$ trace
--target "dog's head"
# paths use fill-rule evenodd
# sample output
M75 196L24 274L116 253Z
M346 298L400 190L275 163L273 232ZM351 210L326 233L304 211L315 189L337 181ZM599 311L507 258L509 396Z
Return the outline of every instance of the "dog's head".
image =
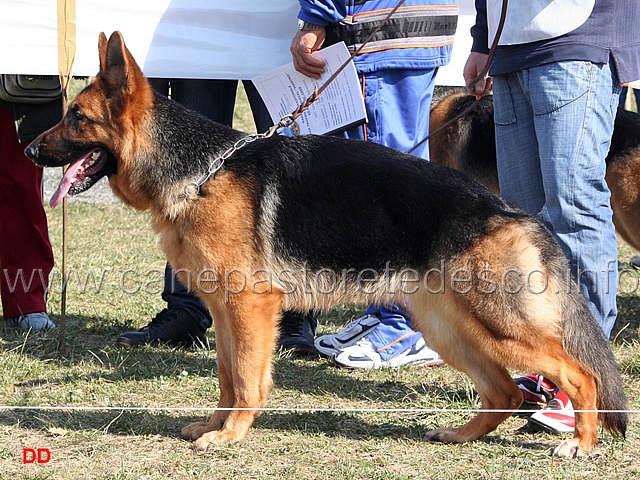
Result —
M143 109L151 103L153 94L139 67L126 47L121 32L114 32L108 40L103 32L99 37L99 49L100 71L90 84L69 104L66 114L58 124L42 134L27 146L24 153L38 165L46 167L69 166L50 202L54 208L67 193L73 195L88 189L102 177L116 174L120 167L118 163L129 157L126 152L134 147L136 140L136 131L140 129L144 116Z

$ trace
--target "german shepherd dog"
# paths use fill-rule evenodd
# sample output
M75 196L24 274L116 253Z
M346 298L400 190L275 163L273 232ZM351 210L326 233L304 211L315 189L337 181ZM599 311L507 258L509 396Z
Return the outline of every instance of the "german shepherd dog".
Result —
M430 139L431 161L460 170L478 180L493 192L499 194L493 112L493 98L489 96L483 98L474 110ZM640 178L640 115L623 109L618 109L609 153L606 159L606 180L611 192L611 204L613 211L613 221L620 236L636 250L640 251L640 183L636 180ZM442 89L441 95L433 105L430 120L430 127L432 132L473 103L475 98L458 89Z
M243 439L266 401L272 382L272 358L282 310L326 309L347 303L407 304L413 322L447 363L471 376L480 396L484 410L463 426L429 431L429 440L455 443L475 440L490 432L520 406L523 397L507 368L544 374L566 392L577 411L575 436L562 442L554 452L560 456L586 455L595 446L598 418L612 433L624 436L627 422L626 401L618 368L607 341L570 276L566 260L550 232L535 219L510 206L465 174L376 144L323 136L286 137L277 135L237 146L248 135L210 121L153 92L118 31L109 38L99 35L99 74L71 103L62 121L33 141L24 151L36 164L49 167L70 166L52 200L55 205L65 194L82 192L106 175L115 194L127 205L149 212L163 249L181 279L205 301L215 320L220 399L209 421L190 424L181 431L198 449ZM194 193L194 183L211 169L217 171Z

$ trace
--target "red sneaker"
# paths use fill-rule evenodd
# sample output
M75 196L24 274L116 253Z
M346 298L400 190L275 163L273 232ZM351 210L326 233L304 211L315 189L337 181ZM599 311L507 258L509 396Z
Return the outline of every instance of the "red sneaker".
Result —
M514 381L523 393L524 400L521 408L526 409L532 409L546 406L552 399L558 391L558 389L555 384L541 375L532 374L528 374L523 376L515 378Z

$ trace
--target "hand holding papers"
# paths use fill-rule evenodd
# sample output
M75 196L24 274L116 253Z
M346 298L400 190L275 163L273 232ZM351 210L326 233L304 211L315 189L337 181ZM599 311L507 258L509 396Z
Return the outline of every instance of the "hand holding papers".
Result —
M319 97L296 121L292 127L283 129L285 135L322 134L330 134L343 131L366 122L366 116L359 79L352 61L326 88ZM268 110L275 124L282 118L291 113L300 105L337 70L349 59L349 53L344 43L342 42L321 50L314 54L325 60L325 72L318 81L296 71L291 63L267 72L252 79Z

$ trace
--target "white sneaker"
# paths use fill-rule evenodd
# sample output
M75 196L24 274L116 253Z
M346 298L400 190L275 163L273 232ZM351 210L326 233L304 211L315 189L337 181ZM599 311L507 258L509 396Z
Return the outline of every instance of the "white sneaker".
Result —
M421 336L416 343L411 347L403 352L387 360L383 360L371 343L367 338L363 338L354 345L345 348L334 357L334 362L341 366L360 369L373 369L393 367L397 367L410 364L430 366L442 364L444 363L438 354L427 346L423 338Z
M542 431L554 434L565 433L572 433L575 429L575 414L570 400L566 394L561 391L557 391L544 409L532 414L528 421L529 427L535 431Z
M343 349L353 345L370 332L380 323L380 319L374 315L365 315L350 322L339 332L335 334L329 334L318 337L314 343L316 349L323 355L330 357L339 353Z
M45 312L37 312L6 319L6 328L9 329L29 330L54 329L55 325Z

